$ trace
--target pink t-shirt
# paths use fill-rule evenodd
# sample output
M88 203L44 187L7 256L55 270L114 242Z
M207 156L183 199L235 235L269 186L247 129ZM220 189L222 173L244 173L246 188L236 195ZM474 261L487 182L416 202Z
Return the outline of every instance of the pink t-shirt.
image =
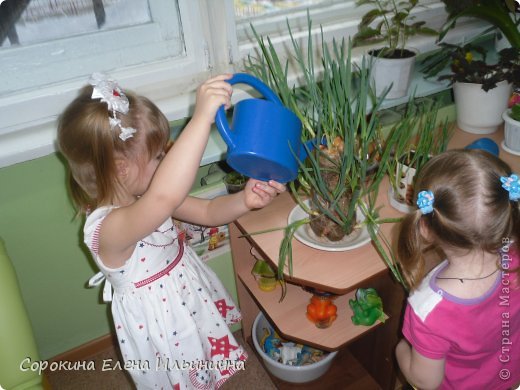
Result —
M479 298L471 299L463 299L450 295L436 285L436 277L447 264L446 260L429 273L419 286L409 297L404 319L403 334L419 354L431 359L445 359L445 376L440 388L457 390L472 389L482 389L491 390L508 389L520 382L520 286L518 275L513 272L498 272L496 282L488 292ZM519 266L519 256L512 249L502 252L502 267L508 270Z

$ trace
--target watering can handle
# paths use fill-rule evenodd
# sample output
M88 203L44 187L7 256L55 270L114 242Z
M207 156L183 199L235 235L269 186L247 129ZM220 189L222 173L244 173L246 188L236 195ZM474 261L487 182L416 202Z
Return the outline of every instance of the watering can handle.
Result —
M240 83L250 85L263 95L263 97L272 102L282 106L283 104L277 95L264 83L255 77L245 73L236 73L227 82L232 85ZM228 147L232 148L234 147L234 143L230 135L230 131L231 133L225 111L223 106L218 109L215 120L215 123L221 135Z

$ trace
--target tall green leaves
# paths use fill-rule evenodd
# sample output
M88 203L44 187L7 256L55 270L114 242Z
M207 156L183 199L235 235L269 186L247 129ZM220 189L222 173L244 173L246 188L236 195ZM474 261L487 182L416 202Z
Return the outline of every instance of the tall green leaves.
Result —
M390 244L380 228L380 224L395 222L399 219L381 220L376 203L380 184L393 161L396 148L402 149L416 124L417 118L423 114L427 117L420 125L427 134L437 134L432 128L437 124L431 113L425 111L421 114L411 109L406 112L385 141L382 136L379 116L374 114L379 110L388 90L380 96L376 96L372 88L370 74L370 63L364 58L354 58L352 54L352 43L343 41L327 44L323 38L323 30L316 48L311 31L311 20L308 18L308 36L301 41L296 39L288 25L292 49L282 57L269 37L262 37L253 29L259 48L258 57L249 57L246 63L246 70L261 79L277 93L285 106L294 111L303 123L302 140L310 143L313 147L305 146L309 158L299 162L298 181L290 183L292 193L301 207L310 215L306 218L293 222L284 228L284 237L279 250L278 277L283 280L285 274L293 275L292 240L295 232L304 225L309 223L318 213L324 214L348 231L360 224L355 213L364 215L364 222L376 249L397 280L405 285ZM447 130L443 129L441 141L423 136L415 147L424 152L433 144L440 150L446 146L435 142L447 142ZM303 200L312 197L321 199L312 211ZM325 179L332 170L339 179L333 186ZM352 197L347 209L340 206L346 192ZM336 147L334 158L329 153Z

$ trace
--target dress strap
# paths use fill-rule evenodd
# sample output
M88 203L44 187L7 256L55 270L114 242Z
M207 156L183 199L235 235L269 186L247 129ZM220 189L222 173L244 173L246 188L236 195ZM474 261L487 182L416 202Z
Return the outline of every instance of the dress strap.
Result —
M88 287L90 288L98 286L104 281L103 294L103 301L106 302L111 302L112 300L112 287L110 281L108 281L106 277L102 272L99 272L89 279L88 283Z

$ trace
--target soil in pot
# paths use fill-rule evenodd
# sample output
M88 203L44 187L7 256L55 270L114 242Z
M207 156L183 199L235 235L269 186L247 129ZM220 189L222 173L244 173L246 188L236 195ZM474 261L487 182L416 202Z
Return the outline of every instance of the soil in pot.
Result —
M416 55L416 53L410 50L406 49L401 50L399 49L391 51L390 49L386 48L380 48L382 49L372 50L368 52L370 56L379 57L381 54L381 58L393 59L397 59L410 58Z

